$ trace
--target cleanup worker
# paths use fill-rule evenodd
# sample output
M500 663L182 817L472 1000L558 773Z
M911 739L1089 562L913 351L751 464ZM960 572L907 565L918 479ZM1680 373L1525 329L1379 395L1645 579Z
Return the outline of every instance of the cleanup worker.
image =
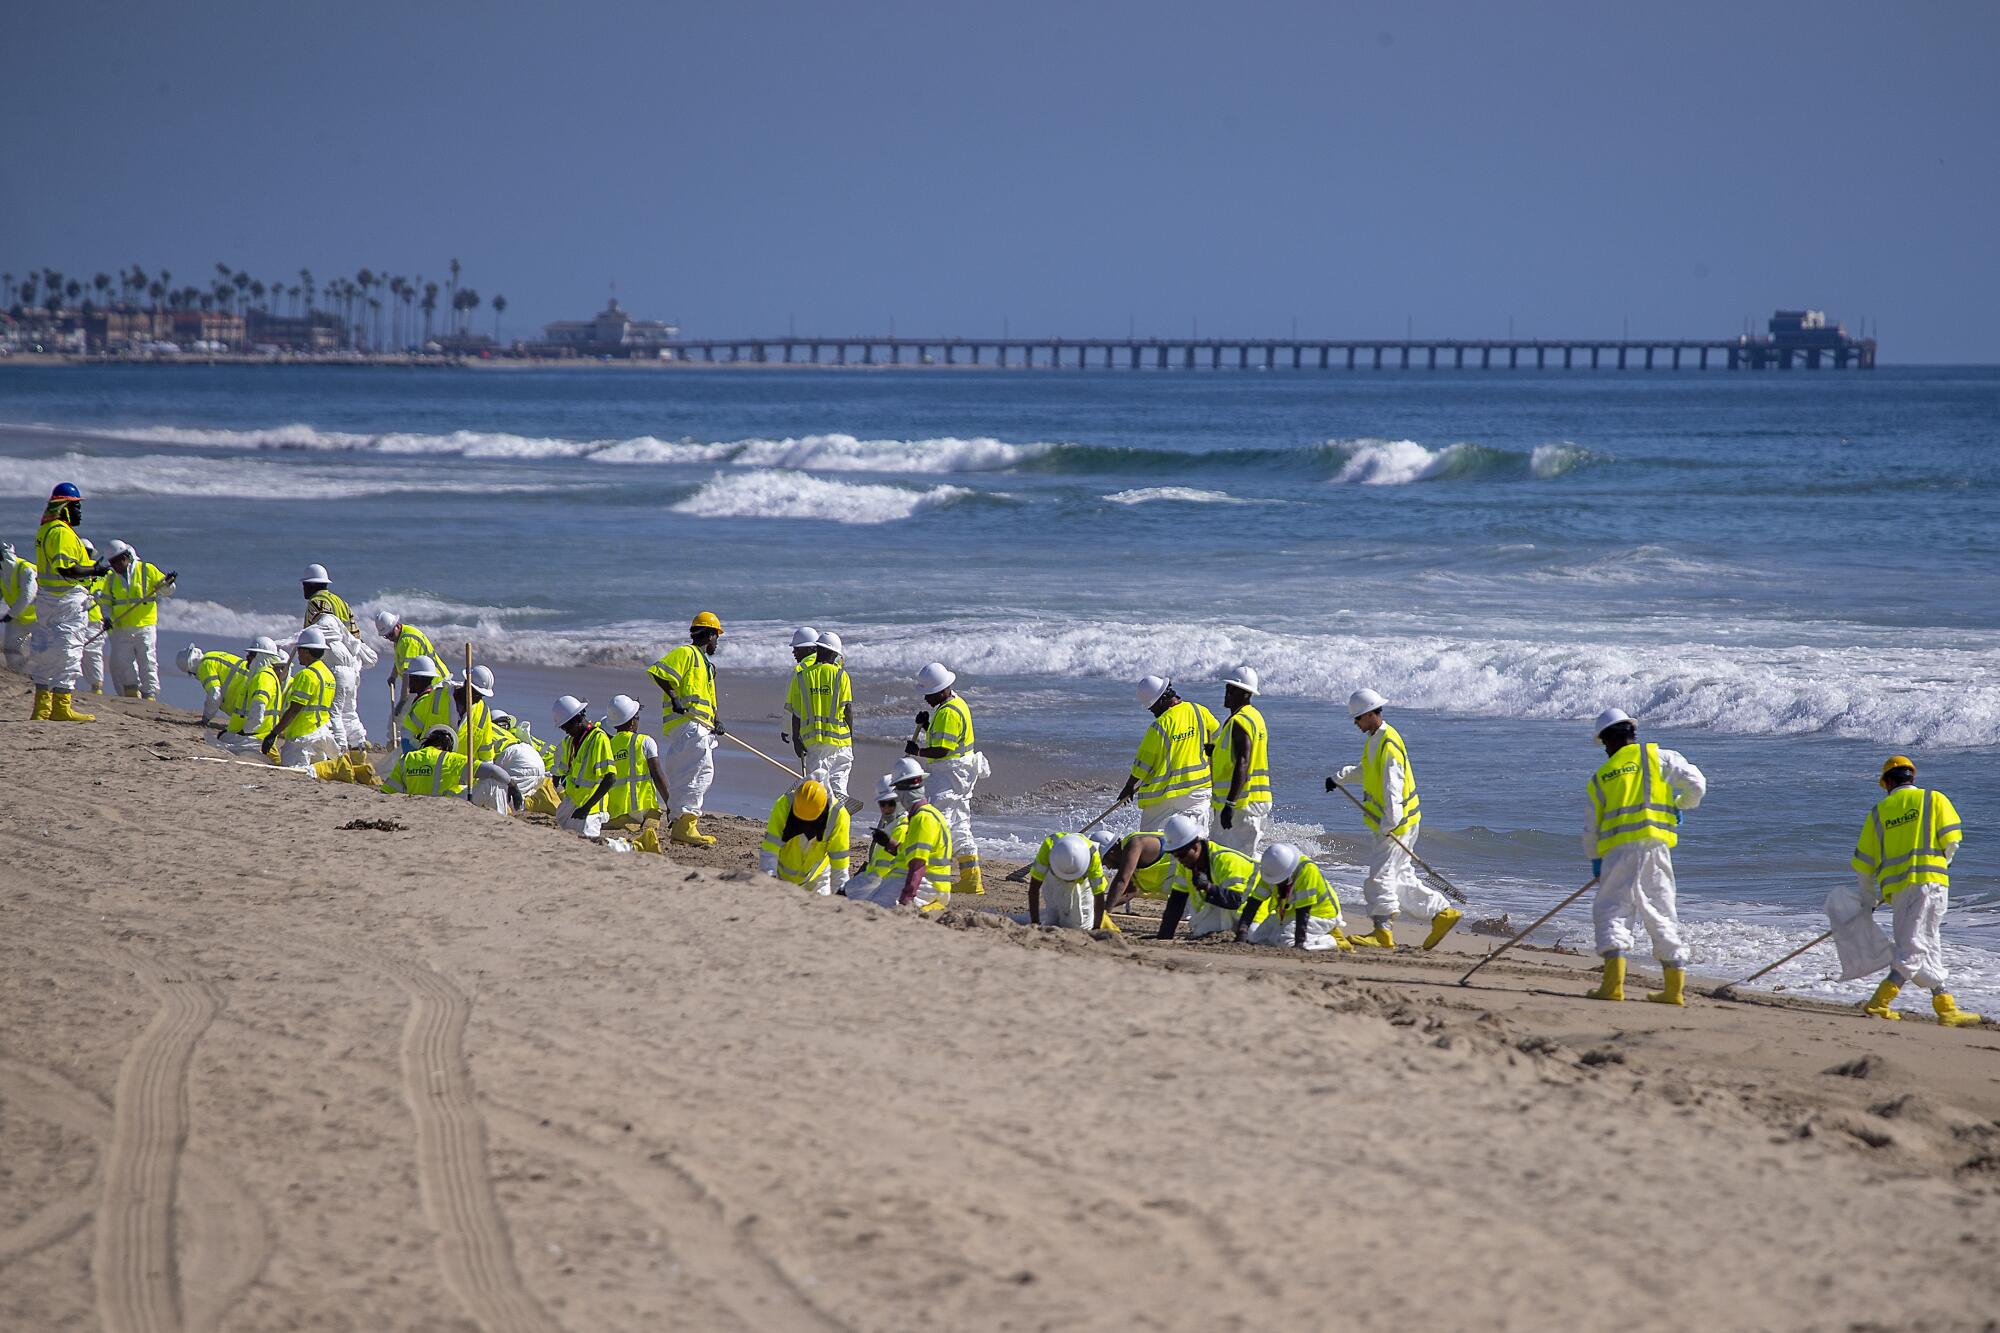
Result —
M837 632L818 632L814 656L796 665L787 692L786 707L790 715L793 750L801 764L802 772L826 784L836 805L846 802L852 765L852 685L842 661L844 645Z
M334 701L336 687L332 670L326 663L327 641L320 629L307 626L293 640L295 666L285 692L283 710L261 749L285 768L306 768L337 758L342 752L334 727Z
M565 694L552 705L552 720L566 738L559 750L558 764L562 775L562 800L554 815L559 825L584 837L595 837L603 825L601 806L616 782L611 742L605 732L588 716L586 702Z
M890 864L886 882L872 900L884 905L913 906L924 912L948 909L954 885L952 833L944 817L926 791L930 775L916 758L907 756L899 760L888 779L905 820L896 836L897 850Z
M401 716L409 701L410 695L407 673L411 663L420 656L435 661L439 657L433 640L424 630L405 622L401 613L390 609L382 609L375 614L375 624L378 632L391 649L389 680L392 703L391 721L393 734L397 734Z
M1028 917L1030 924L1088 930L1097 927L1108 886L1100 849L1089 838L1075 833L1057 833L1046 837L1038 850L1028 881Z
M434 726L454 726L453 698L449 689L440 687L441 670L430 656L418 656L405 665L403 678L408 691L398 722L399 751L406 753L421 746L423 735Z
M844 805L831 800L827 786L809 777L781 795L772 806L760 847L759 865L763 872L822 896L844 893L848 882L850 859L850 821Z
M1112 868L1112 878L1098 922L1101 927L1108 923L1111 915L1135 895L1165 901L1170 898L1181 877L1179 863L1166 851L1159 832L1137 831L1120 838L1108 853L1100 853L1106 865Z
M1252 907L1247 905L1236 927L1235 938L1259 944L1313 951L1332 949L1354 952L1341 927L1341 909L1338 896L1315 862L1305 857L1294 844L1276 842L1263 851L1258 867L1258 883L1252 897L1266 902L1269 912L1259 921Z
M893 906L900 897L900 887L892 882L892 870L898 847L898 838L905 822L891 776L885 774L878 778L875 793L878 810L878 822L870 834L868 855L862 872L849 878L843 895L856 901L873 901L884 906ZM889 900L882 901L886 890Z
M712 612L704 611L694 616L689 629L689 643L670 650L649 669L649 674L661 690L664 736L661 759L669 780L674 815L670 840L681 845L710 846L716 839L701 832L698 822L706 793L713 780L716 737L728 734L719 720L716 676L712 661L723 633L722 623Z
M489 702L494 690L493 672L485 665L474 665L465 680L455 678L450 681L452 703L458 732L458 748L462 754L467 750L467 730L471 732L470 747L474 764L489 761L497 755L501 742L493 721Z
M970 817L971 801L978 782L990 775L990 766L976 746L975 730L967 702L953 690L957 676L940 662L929 663L919 672L916 685L927 707L916 715L916 736L905 745L906 757L930 761L928 798L950 829L955 856L955 891L975 896L984 894L982 870Z
M607 714L616 780L603 805L609 827L641 826L660 815L663 794L667 789L666 778L660 764L658 742L637 729L641 705L635 699L622 694L612 697Z
M281 658L273 639L261 635L226 674L222 690L221 713L227 723L214 738L217 744L236 753L248 754L260 750L277 722L284 690L277 668Z
M1214 742L1210 769L1211 809L1210 833L1217 842L1255 860L1259 855L1270 825L1272 800L1268 753L1268 732L1262 715L1252 702L1259 692L1259 676L1253 667L1242 666L1225 681L1224 704L1227 715Z
M66 482L53 488L37 536L37 570L36 619L31 639L31 677L36 688L32 720L89 722L95 717L73 708L73 696L82 677L84 640L87 636L92 601L90 583L108 570L90 559L76 530L81 521L82 497L76 485Z
M1184 813L1172 816L1160 835L1162 848L1177 862L1184 874L1170 891L1157 938L1172 939L1185 909L1191 902L1195 910L1190 920L1190 938L1199 938L1235 927L1247 905L1255 909L1252 892L1257 876L1257 864L1243 855L1204 837L1199 822Z
M1154 717L1141 741L1129 776L1119 794L1120 803L1137 798L1141 831L1160 831L1175 814L1186 814L1201 834L1206 835L1211 802L1210 751L1218 728L1215 718L1204 706L1181 699L1168 679L1150 674L1136 684L1136 698Z
M8 669L24 673L28 668L29 642L35 619L33 608L38 589L38 572L32 561L20 559L13 544L0 542L0 658Z
M90 580L87 630L82 649L82 679L91 694L105 695L106 673L106 632L104 609L104 585L108 574ZM82 543L87 557L95 566L104 567L106 562L101 560L93 542L86 538Z
M819 631L810 626L801 626L794 631L791 637L790 645L795 664L794 675L815 658L819 642Z
M101 597L106 609L108 632L107 650L108 666L113 688L124 697L158 698L160 686L157 649L158 602L173 593L178 574L161 570L140 558L131 544L121 540L111 543L108 560L110 571L104 581Z
M1665 977L1664 990L1646 996L1650 1002L1685 1005L1685 969L1691 955L1679 932L1672 859L1681 813L1697 807L1706 793L1706 777L1679 752L1638 742L1636 723L1623 711L1614 707L1598 715L1594 730L1608 757L1588 783L1589 818L1583 838L1598 882L1592 910L1597 950L1604 960L1601 984L1588 995L1603 1000L1622 1001L1627 952L1634 946L1634 920L1643 920Z
M1941 949L1941 926L1949 905L1949 869L1963 837L1960 816L1943 792L1917 787L1915 761L1898 754L1885 761L1878 782L1886 793L1864 821L1851 862L1857 885L1835 889L1826 901L1844 981L1888 968L1888 973L1862 1008L1867 1015L1890 1020L1901 1019L1893 1004L1902 986L1913 983L1931 990L1933 1010L1942 1026L1977 1026L1980 1015L1959 1010L1946 987L1948 976ZM1872 918L1876 907L1886 901L1892 908L1893 941Z
M333 591L326 568L316 563L308 566L301 580L306 603L304 625L319 628L327 644L325 659L337 683L333 728L341 748L365 752L368 735L359 713L359 684L362 671L376 664L379 655L361 636L360 627L346 601Z
M501 813L526 809L530 800L541 794L547 780L548 764L554 757L554 748L533 738L525 721L495 709L492 720L501 740L500 749L493 759L475 769L473 802ZM541 813L551 813L559 806L559 798L549 797Z
M219 723L226 726L228 719L223 710L223 696L232 673L242 668L244 657L221 651L205 651L190 643L176 655L176 665L185 673L195 678L203 690L204 704L199 724L205 728Z
M1361 777L1363 819L1375 837L1362 893L1374 929L1351 940L1357 946L1395 948L1391 922L1399 911L1430 925L1422 949L1432 950L1463 917L1446 896L1418 878L1411 856L1420 831L1421 808L1414 768L1400 732L1382 718L1386 702L1374 689L1355 690L1348 702L1351 719L1366 738L1361 765L1348 765L1326 783L1328 792Z
M428 729L419 748L401 755L382 783L382 791L417 796L463 796L467 789L468 762L463 752L456 748L456 736L450 727L437 725Z

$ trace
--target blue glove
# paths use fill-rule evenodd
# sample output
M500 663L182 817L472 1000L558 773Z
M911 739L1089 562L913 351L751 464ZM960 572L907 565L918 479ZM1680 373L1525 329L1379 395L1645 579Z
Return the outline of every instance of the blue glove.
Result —
M1602 862L1602 858L1593 858L1592 863L1593 877L1601 877Z

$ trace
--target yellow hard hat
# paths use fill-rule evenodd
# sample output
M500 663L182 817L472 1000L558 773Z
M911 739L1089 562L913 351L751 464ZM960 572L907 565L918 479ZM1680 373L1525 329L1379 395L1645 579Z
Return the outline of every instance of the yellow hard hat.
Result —
M715 614L707 611L703 611L695 616L690 625L690 630L710 629L720 634L723 629L722 624Z
M1908 769L1914 775L1916 768L1914 761L1904 755L1892 755L1882 766L1879 781L1886 783L1890 774L1898 769Z
M829 795L827 788L819 781L807 780L799 785L792 797L792 812L795 817L805 820L814 820L823 815L828 807Z

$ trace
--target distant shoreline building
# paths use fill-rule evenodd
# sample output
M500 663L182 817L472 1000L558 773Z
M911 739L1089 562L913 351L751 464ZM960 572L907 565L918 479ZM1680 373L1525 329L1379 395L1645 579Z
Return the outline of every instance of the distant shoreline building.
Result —
M636 319L622 309L614 296L604 309L588 320L558 321L544 326L544 340L524 344L522 350L529 355L555 357L670 358L670 344L678 337L678 326L657 320Z

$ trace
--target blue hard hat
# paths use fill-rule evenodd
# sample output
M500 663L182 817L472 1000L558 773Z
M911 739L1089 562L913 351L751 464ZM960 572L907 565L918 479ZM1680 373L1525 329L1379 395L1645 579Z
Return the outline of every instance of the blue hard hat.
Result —
M77 486L66 482L56 486L52 491L50 497L51 502L62 500L74 500L79 501L83 498Z

